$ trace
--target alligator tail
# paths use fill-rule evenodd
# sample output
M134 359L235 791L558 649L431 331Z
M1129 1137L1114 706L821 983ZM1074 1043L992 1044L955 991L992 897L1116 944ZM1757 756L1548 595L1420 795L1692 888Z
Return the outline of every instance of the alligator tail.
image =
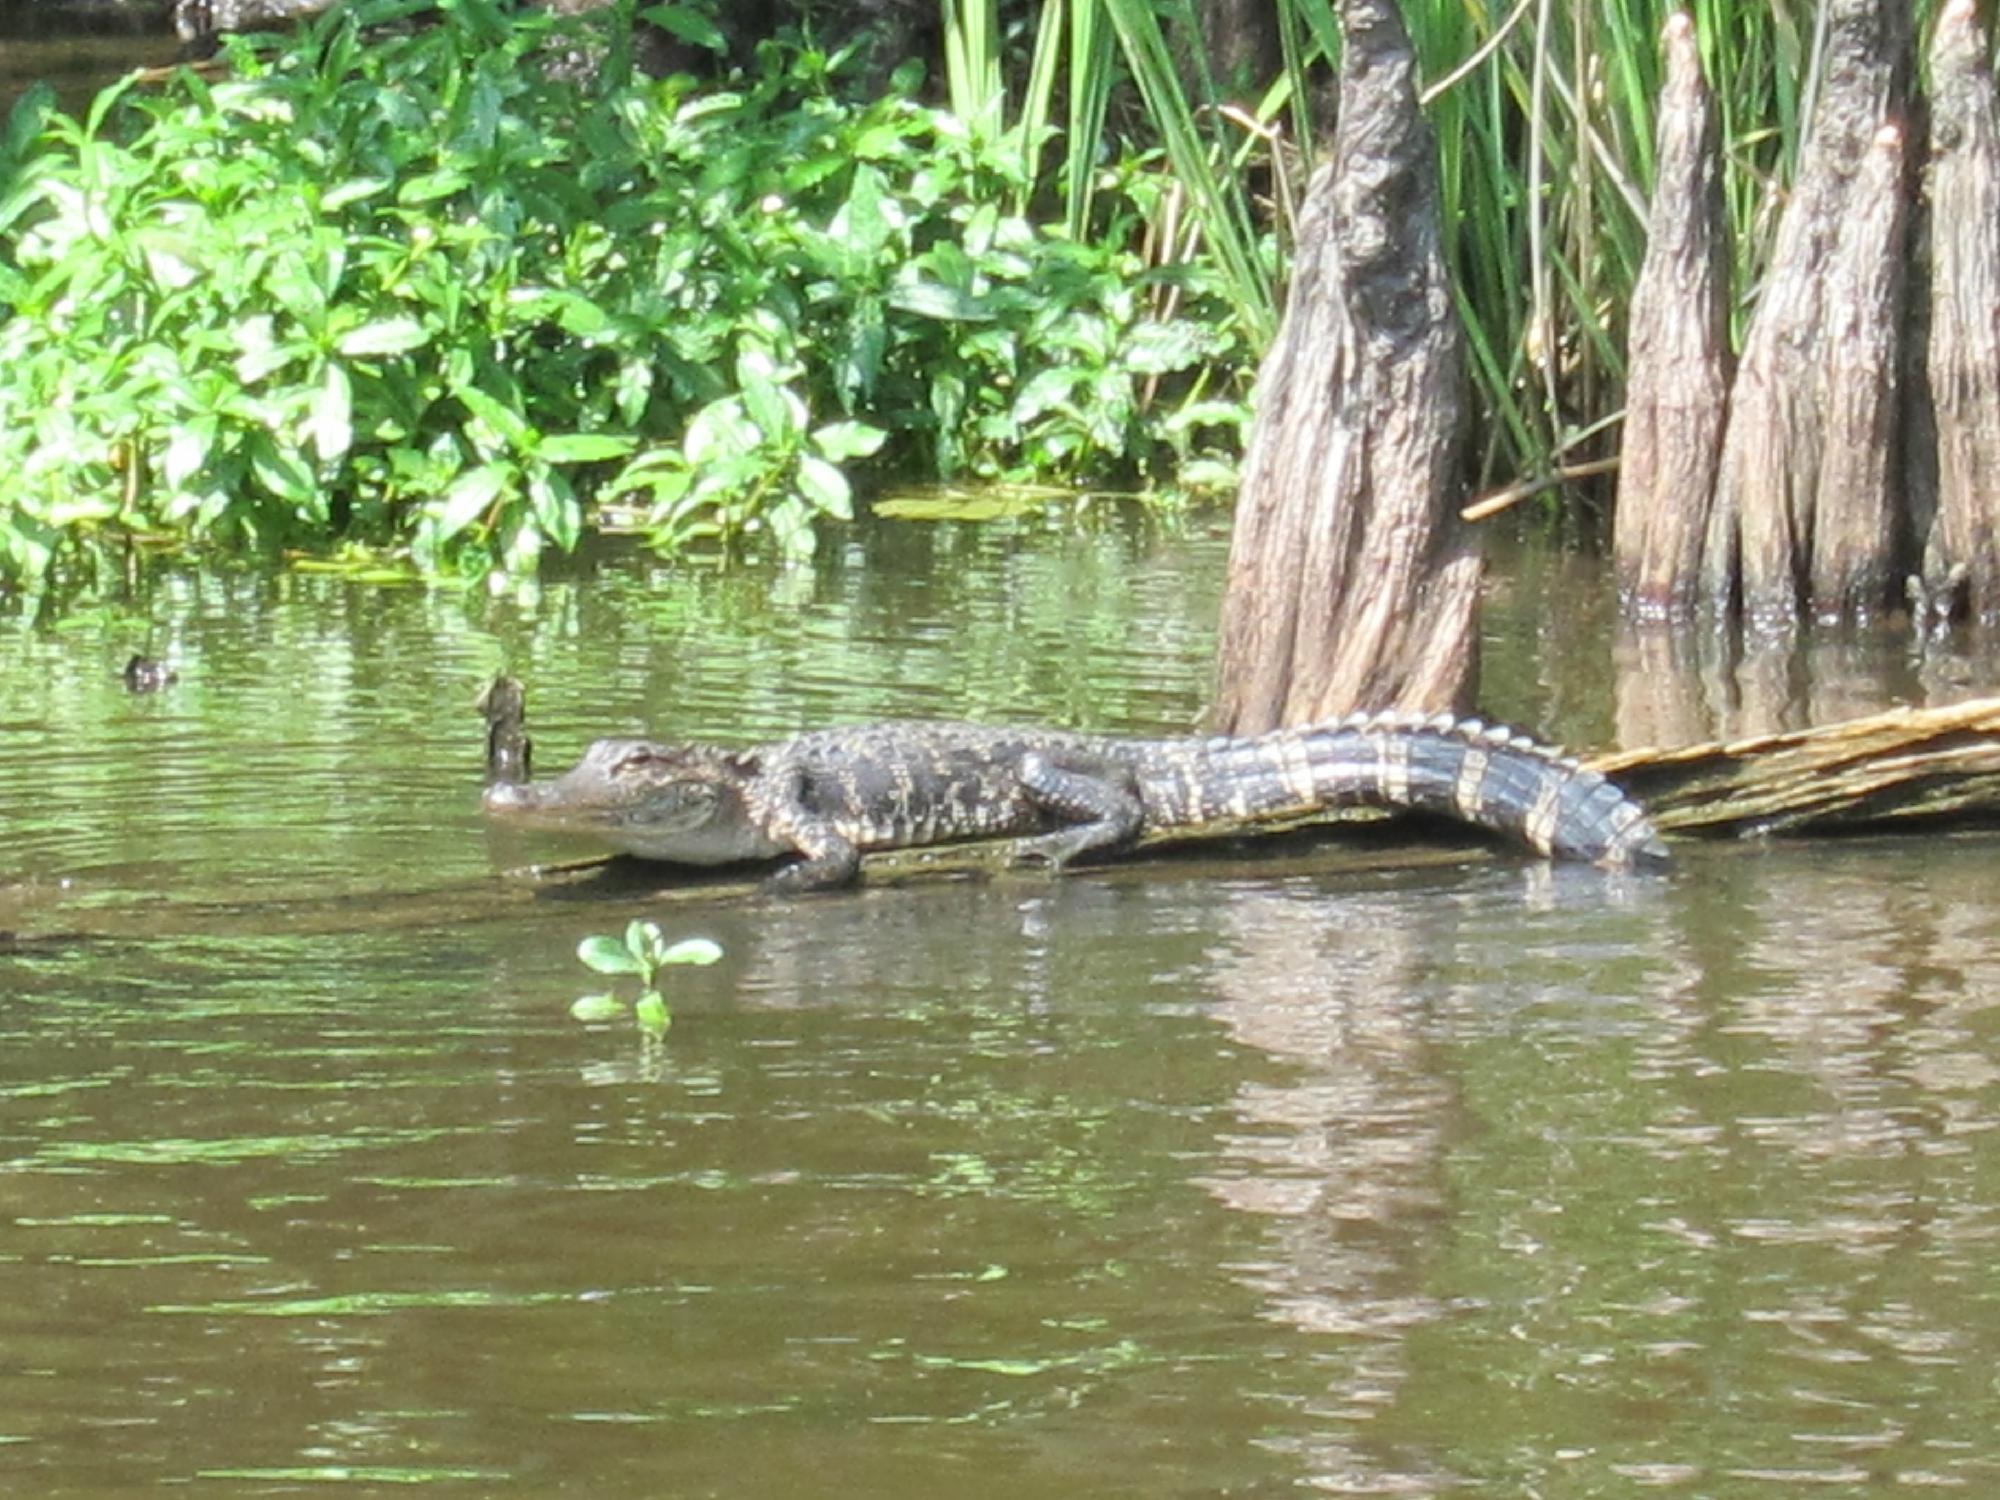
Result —
M1474 719L1377 713L1235 740L1222 738L1201 742L1197 758L1206 773L1172 790L1197 800L1185 821L1356 805L1431 812L1513 838L1547 857L1618 869L1663 864L1669 855L1642 806L1605 777L1524 734Z

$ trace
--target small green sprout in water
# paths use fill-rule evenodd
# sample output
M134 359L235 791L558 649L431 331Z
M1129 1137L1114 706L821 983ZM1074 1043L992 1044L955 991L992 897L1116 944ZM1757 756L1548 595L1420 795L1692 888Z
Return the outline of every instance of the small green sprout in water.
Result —
M712 965L722 957L722 947L707 938L690 938L668 945L656 922L635 920L629 924L622 939L609 935L594 935L583 940L576 951L582 964L603 975L635 975L644 987L631 1007L641 1032L656 1037L667 1031L672 1017L660 987L659 972L670 965ZM611 1020L624 1012L627 1004L613 993L606 992L581 996L570 1006L572 1016L587 1023Z

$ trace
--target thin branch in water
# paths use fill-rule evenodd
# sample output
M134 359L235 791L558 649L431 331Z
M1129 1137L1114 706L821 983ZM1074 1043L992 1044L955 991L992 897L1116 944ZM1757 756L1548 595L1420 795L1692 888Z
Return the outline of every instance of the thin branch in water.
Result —
M1560 466L1550 473L1525 479L1489 494L1464 507L1459 514L1468 523L1482 521L1536 495L1570 482L1614 472L1620 463L1618 458L1610 457L1572 465Z

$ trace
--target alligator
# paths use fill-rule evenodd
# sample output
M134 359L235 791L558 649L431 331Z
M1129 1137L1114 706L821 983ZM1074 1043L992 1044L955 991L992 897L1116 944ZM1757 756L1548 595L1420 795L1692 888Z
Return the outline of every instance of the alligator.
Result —
M748 749L625 738L598 739L569 772L543 784L496 781L483 794L487 814L519 824L587 833L623 854L688 865L718 865L796 856L766 883L781 893L830 888L854 881L862 852L1012 836L1014 861L1059 869L1081 855L1117 853L1143 836L1351 805L1438 813L1511 838L1544 856L1620 869L1662 864L1667 853L1643 808L1607 779L1514 730L1469 719L1376 713L1250 737L1138 739L949 722L901 721L816 731Z

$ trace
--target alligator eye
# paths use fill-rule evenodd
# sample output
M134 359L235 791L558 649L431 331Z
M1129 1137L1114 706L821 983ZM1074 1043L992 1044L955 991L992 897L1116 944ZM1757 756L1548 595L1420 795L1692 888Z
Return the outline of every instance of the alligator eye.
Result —
M645 771L655 763L656 758L648 748L637 748L627 752L615 765L612 774L620 776L629 775Z
M685 783L677 789L680 805L691 811L704 813L715 807L719 799L718 789L711 784L703 782Z

